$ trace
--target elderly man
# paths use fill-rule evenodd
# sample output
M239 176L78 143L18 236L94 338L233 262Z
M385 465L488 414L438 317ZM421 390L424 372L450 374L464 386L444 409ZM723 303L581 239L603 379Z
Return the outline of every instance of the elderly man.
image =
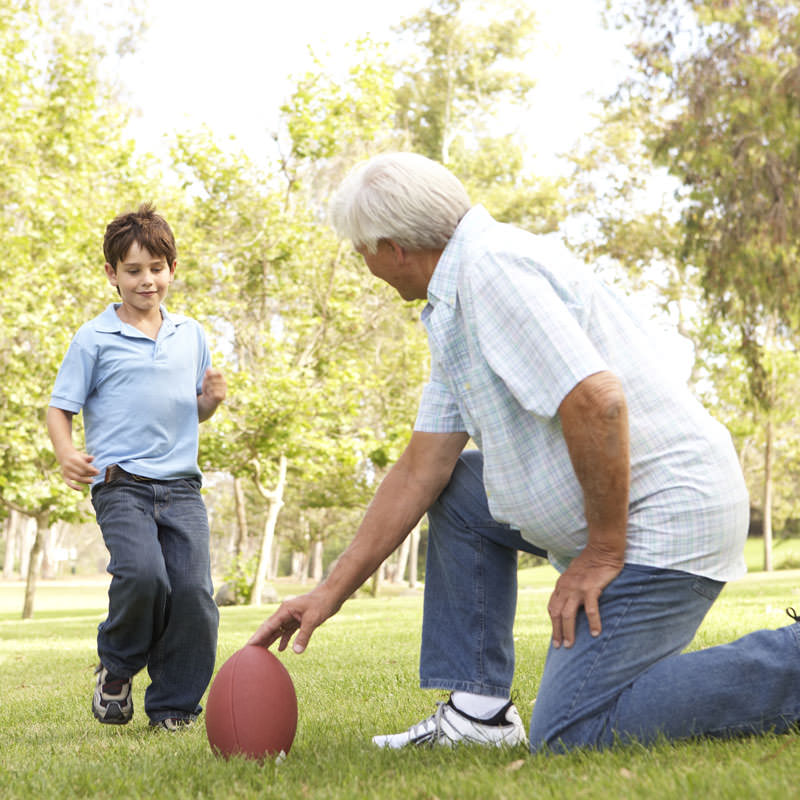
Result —
M744 574L743 547L748 521L748 497L730 436L671 374L651 335L618 295L590 274L537 260L538 238L493 219L482 206L472 207L462 184L440 164L410 153L377 156L356 169L341 186L333 206L333 223L340 235L351 240L373 274L393 286L405 300L427 299L422 318L429 337L432 368L409 444L378 489L353 540L328 578L308 594L285 602L256 632L250 642L285 649L295 632L294 651L303 652L314 629L331 616L397 546L427 511L429 531L420 670L421 686L452 692L432 716L401 733L373 737L377 746L395 748L422 743L520 744L526 741L524 726L509 697L514 668L513 637L518 549L545 552L560 574L548 603L552 639L530 725L530 748L606 747L617 741L784 731L800 718L800 623L758 632L723 646L682 654L725 583ZM464 450L471 437L478 450Z

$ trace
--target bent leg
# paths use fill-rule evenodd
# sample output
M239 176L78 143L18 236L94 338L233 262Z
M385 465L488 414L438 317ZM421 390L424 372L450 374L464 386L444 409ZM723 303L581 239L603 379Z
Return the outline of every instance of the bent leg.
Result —
M513 624L516 610L517 588L517 550L523 550L541 555L545 553L524 540L519 533L491 517L482 478L483 460L479 451L466 451L460 458L448 485L428 512L429 528L420 668L420 687L457 690L497 697L508 696L514 672Z
M550 649L531 722L531 748L563 751L578 747L607 747L618 741L652 742L660 736L677 739L706 735L725 736L768 730L785 730L788 721L800 718L800 626L757 632L730 644L683 654L723 584L681 572L627 565L599 598L603 629L599 638L591 638L584 613L580 612L574 648Z
M152 642L163 634L163 620L169 592L169 582L152 513L152 499L148 499L149 486L119 481L112 485L102 486L95 491L92 500L105 543L110 555L107 571L113 576L108 591L109 603L108 616L98 627L97 645L100 660L113 675L130 678L146 665Z

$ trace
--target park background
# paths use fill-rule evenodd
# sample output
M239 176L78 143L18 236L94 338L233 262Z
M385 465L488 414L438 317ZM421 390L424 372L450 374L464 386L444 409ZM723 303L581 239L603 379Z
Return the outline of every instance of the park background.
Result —
M64 486L45 430L44 413L58 366L75 329L116 298L103 273L102 234L110 218L149 199L176 230L179 266L167 307L201 320L229 382L229 400L201 430L200 458L212 528L214 575L232 603L257 603L276 597L275 582L314 583L322 577L349 540L377 483L407 442L429 363L417 304L406 304L369 276L349 245L335 240L325 212L334 187L358 160L388 149L410 149L444 162L495 216L541 234L543 260L580 259L631 295L641 313L654 319L665 355L734 438L752 497L750 568L800 567L800 429L797 422L800 186L800 23L793 3L755 0L575 0L558 4L465 0L381 4L354 2L348 14L332 3L228 3L225 8L187 3L109 3L98 0L0 0L0 242L5 274L0 317L0 511L4 580L25 582L24 617L34 614L37 581L103 576L107 557L86 496ZM424 578L425 522L369 584L375 595L387 584L417 586Z
M793 798L800 780L797 735L621 747L558 757L473 749L384 752L368 746L371 734L399 730L431 713L431 698L416 682L425 528L317 634L304 655L280 654L294 680L301 715L290 757L278 764L214 759L199 725L176 737L150 735L142 709L146 675L134 680L135 720L117 729L95 724L89 708L96 664L95 635L106 608L106 555L85 497L62 484L45 430L44 413L58 365L76 327L116 298L102 273L102 231L115 214L152 199L178 235L179 268L168 306L203 322L230 383L229 400L202 429L201 460L212 527L215 581L232 589L234 605L221 608L218 667L275 607L247 603L284 598L309 588L342 551L380 478L407 442L428 363L418 304L405 304L373 278L327 225L326 205L337 182L360 159L388 149L412 149L445 162L493 214L542 234L543 259L580 259L631 295L641 314L653 318L667 361L681 369L702 402L732 433L750 489L754 524L744 552L751 574L725 588L690 648L719 645L758 628L783 626L800 587L797 414L800 31L796 6L781 0L565 0L558 2L375 0L199 3L188 0L0 0L0 423L0 794L5 798L131 797L492 799L527 797ZM525 721L529 718L550 635L546 606L555 575L551 567L522 559L515 637L519 665L512 693Z

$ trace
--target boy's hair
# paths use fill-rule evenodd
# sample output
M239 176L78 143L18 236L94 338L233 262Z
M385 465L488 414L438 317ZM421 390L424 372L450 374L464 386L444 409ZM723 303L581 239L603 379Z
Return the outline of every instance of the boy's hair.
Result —
M164 256L169 265L174 263L177 256L175 240L171 228L163 217L155 212L155 207L150 203L142 203L136 211L119 215L107 226L104 239L103 250L106 261L116 271L118 262L122 261L134 242L156 257Z

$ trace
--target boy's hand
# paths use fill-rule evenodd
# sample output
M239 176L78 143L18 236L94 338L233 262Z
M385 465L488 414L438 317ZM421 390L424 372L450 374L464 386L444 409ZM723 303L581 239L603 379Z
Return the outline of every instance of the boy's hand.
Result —
M62 476L67 485L74 489L79 491L83 489L85 485L91 484L95 476L99 474L99 470L91 463L94 457L78 450L71 450L60 462Z
M198 412L200 422L204 421L212 415L220 403L225 399L227 391L227 385L224 376L220 370L210 368L206 370L202 384L201 393L198 397Z

